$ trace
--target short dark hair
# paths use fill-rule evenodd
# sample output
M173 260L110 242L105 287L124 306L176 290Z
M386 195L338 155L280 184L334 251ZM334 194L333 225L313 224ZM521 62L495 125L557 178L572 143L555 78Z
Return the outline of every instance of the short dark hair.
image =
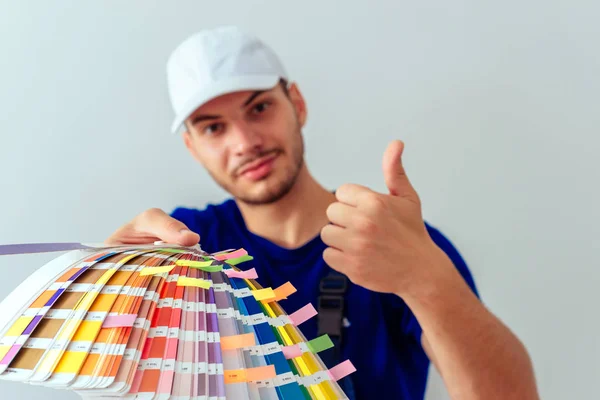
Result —
M288 82L286 79L282 78L280 78L279 83L284 93L288 98L289 96Z

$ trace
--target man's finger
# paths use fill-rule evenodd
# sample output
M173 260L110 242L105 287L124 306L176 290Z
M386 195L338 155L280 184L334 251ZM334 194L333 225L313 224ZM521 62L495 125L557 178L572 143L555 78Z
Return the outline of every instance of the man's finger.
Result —
M415 191L410 182L402 163L402 157L404 150L404 143L399 140L393 140L388 146L384 154L382 164L383 172L386 185L389 191L391 196L403 197L414 201L418 201L418 196Z
M326 263L333 269L344 274L346 271L344 267L348 265L347 260L347 256L341 251L331 247L329 247L324 250L323 254L323 258Z
M361 197L362 197L367 193L373 193L372 190L364 186L356 184L345 184L336 189L336 198L341 202L346 204L350 206L356 207L359 205Z
M181 222L173 218L160 209L150 209L140 215L133 223L136 231L157 237L164 242L178 244L185 246L192 246L198 243L200 239L199 235L189 230L187 226Z
M351 226L352 217L352 213L356 212L356 208L340 202L334 202L327 208L326 213L329 220L334 224L341 227L345 228Z
M346 238L346 230L338 226L327 224L321 231L321 238L324 243L329 246L337 249L342 250L345 248L347 240Z

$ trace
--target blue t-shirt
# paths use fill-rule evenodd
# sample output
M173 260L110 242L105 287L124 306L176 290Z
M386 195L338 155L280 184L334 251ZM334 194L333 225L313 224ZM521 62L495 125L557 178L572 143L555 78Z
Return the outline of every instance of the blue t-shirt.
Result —
M423 399L427 380L429 361L421 345L421 328L412 312L398 296L373 292L350 282L346 297L346 317L350 325L344 328L340 362L350 358L357 370L351 375L356 399ZM263 287L277 287L289 281L298 291L279 304L290 314L310 302L317 308L318 286L321 279L331 271L321 255L326 247L319 235L298 249L285 249L249 231L233 198L218 205L209 205L204 210L176 208L171 214L201 236L201 247L209 253L232 248L245 248L255 259L244 264L243 269L255 268L259 276L258 281ZM472 290L477 293L472 277L463 259L450 242L436 229L426 224L429 233L436 244L445 251ZM317 336L317 317L302 323L300 329L309 341Z

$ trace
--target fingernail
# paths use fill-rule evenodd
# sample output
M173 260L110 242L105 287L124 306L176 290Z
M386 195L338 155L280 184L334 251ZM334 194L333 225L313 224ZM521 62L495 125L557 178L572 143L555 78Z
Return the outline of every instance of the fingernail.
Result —
M193 232L188 229L184 229L186 228L182 229L178 232L183 235L186 234L191 233Z

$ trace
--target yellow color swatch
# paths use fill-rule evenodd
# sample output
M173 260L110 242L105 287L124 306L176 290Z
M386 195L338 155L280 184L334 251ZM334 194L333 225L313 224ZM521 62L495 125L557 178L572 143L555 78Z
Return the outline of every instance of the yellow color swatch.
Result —
M195 278L191 278L182 276L180 276L177 282L177 286L192 286L202 288L204 289L208 289L212 286L212 282L207 280Z
M204 261L183 260L177 260L175 264L179 266L198 267L204 267L211 266L213 262L212 260Z
M84 362L88 355L88 352L84 352L66 351L53 372L56 373L66 373L75 374L79 373Z
M256 300L260 301L261 300L266 300L275 298L275 292L270 288L265 288L267 289L252 290L252 294Z
M11 348L13 346L0 346L0 360L5 357L5 356Z
M4 336L20 336L29 324L33 319L33 317L27 316L20 316L22 317L18 318L8 331L6 333Z
M101 328L103 321L95 321L83 320L74 335L71 341L78 342L94 342Z

